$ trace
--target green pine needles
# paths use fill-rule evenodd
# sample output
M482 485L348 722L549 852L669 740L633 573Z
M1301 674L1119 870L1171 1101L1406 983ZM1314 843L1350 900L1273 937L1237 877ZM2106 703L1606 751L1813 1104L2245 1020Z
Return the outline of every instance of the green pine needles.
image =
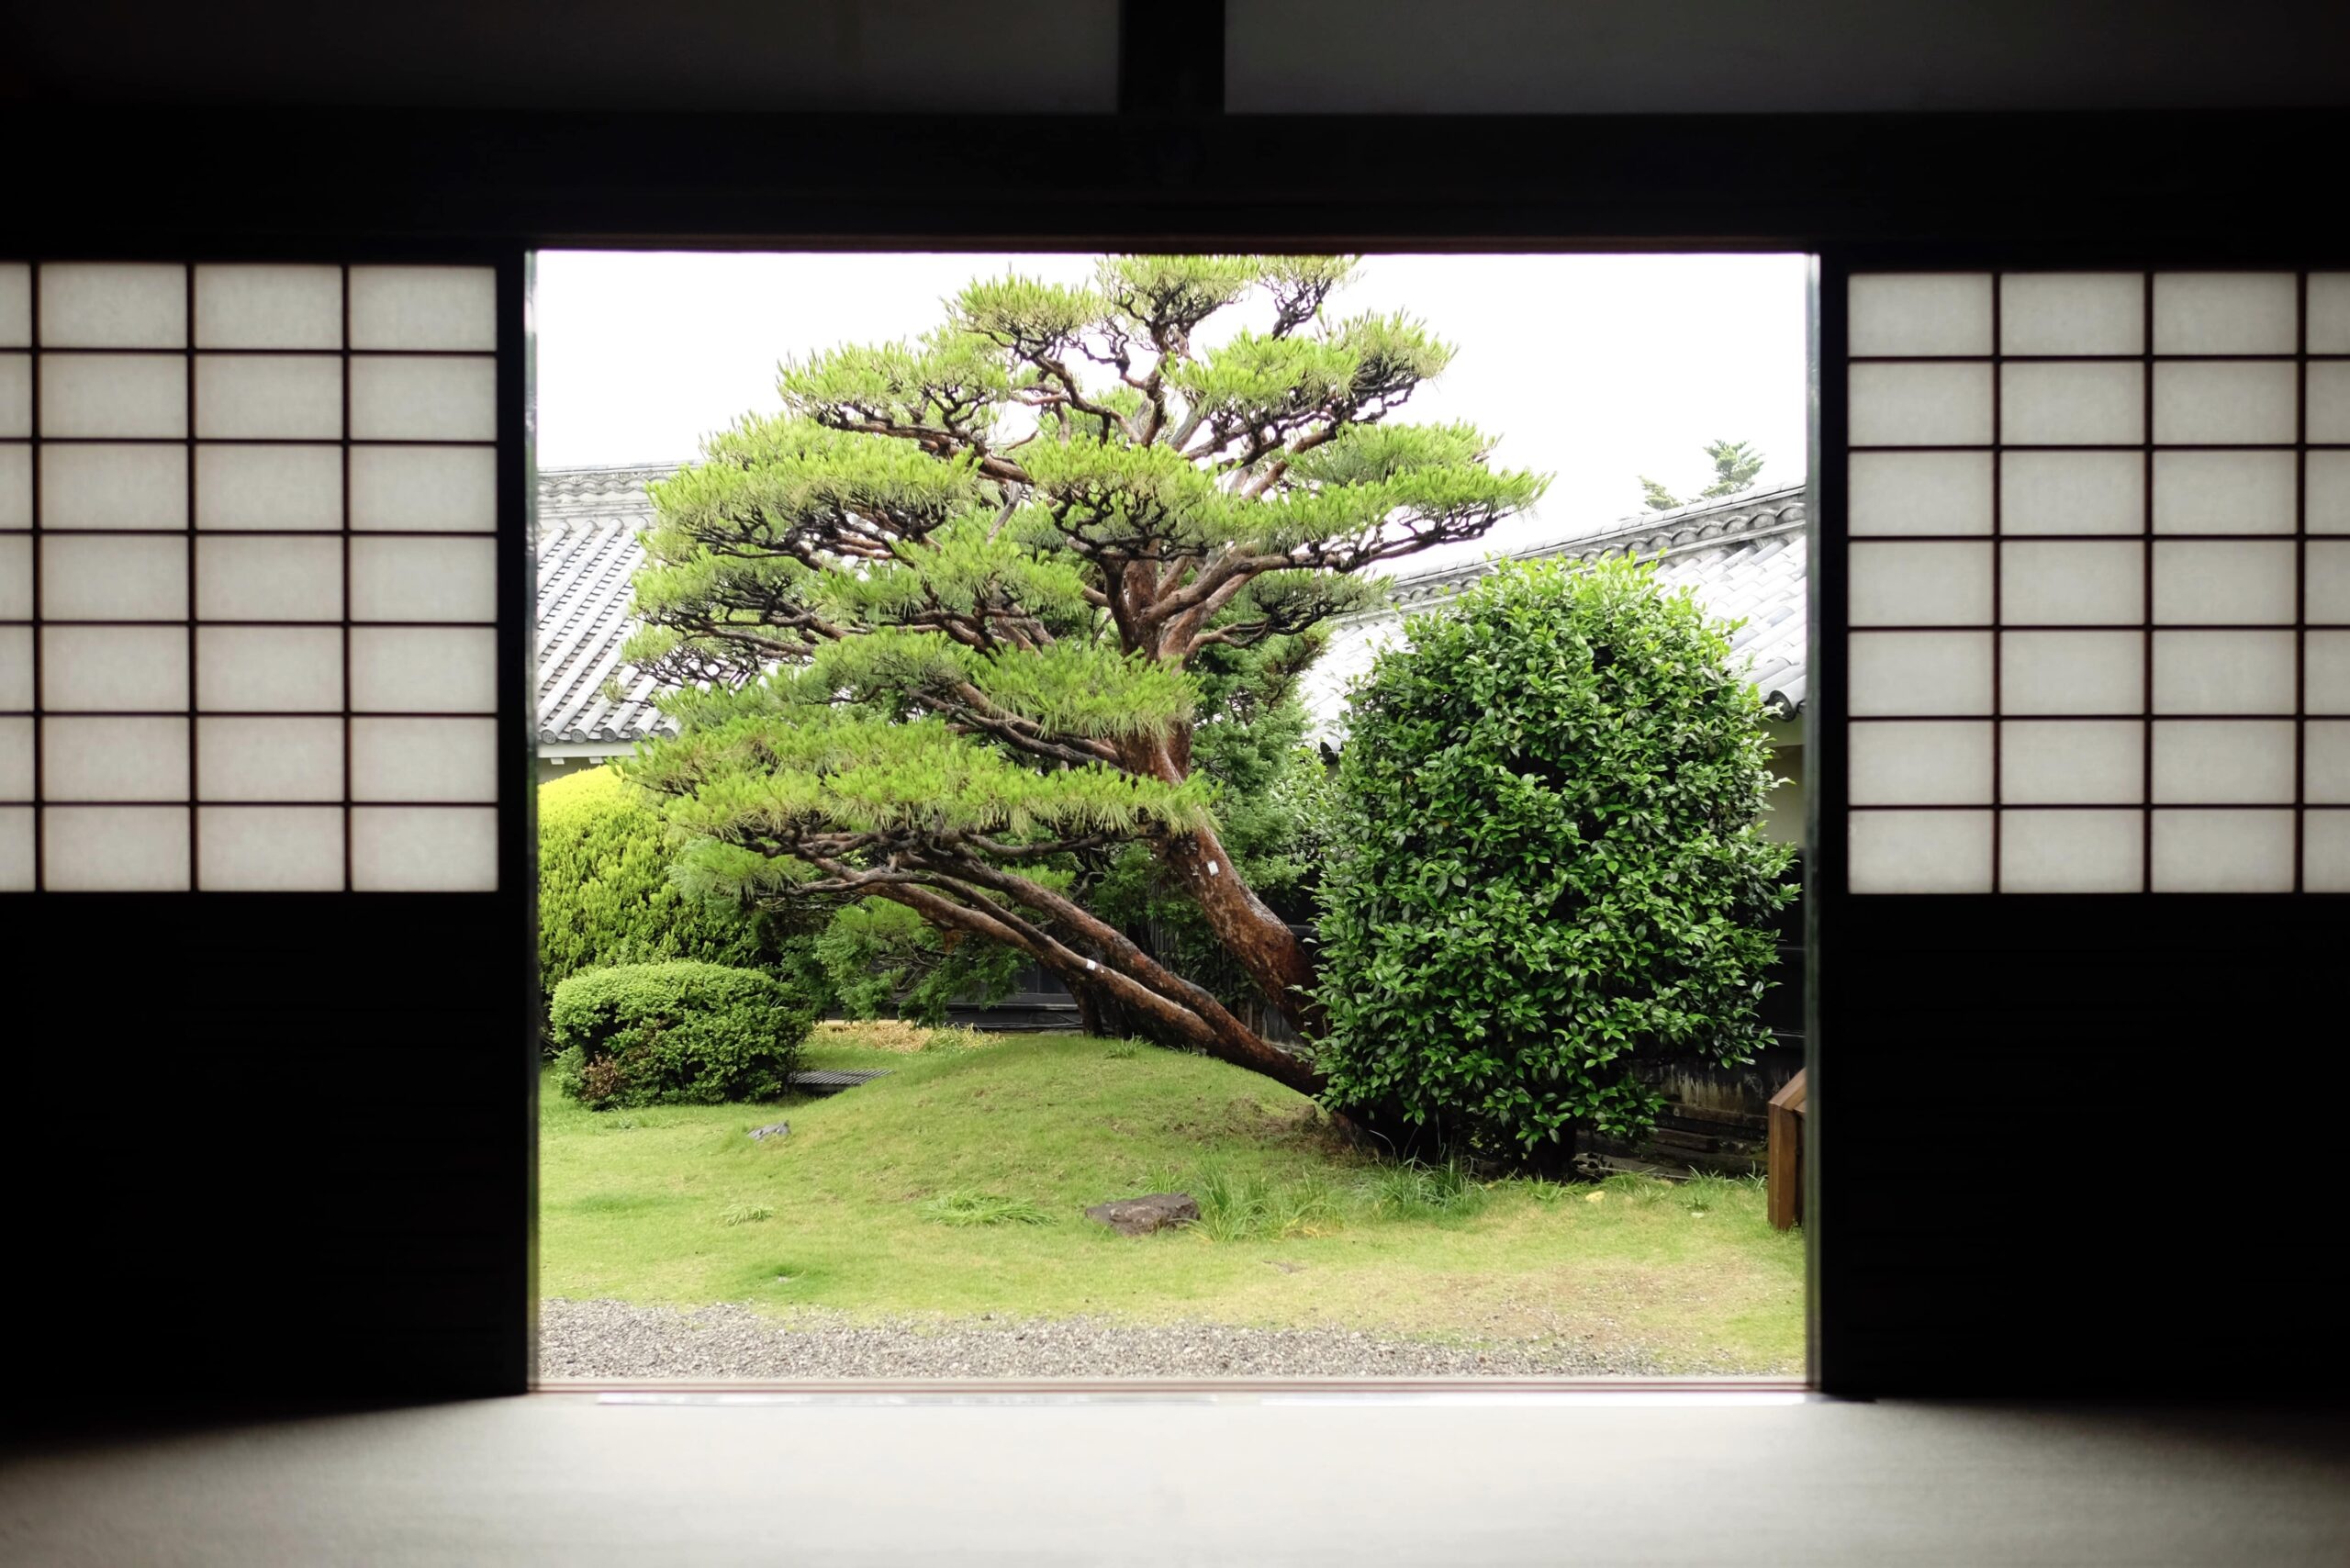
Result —
M1704 450L1714 470L1712 481L1686 501L1676 497L1657 480L1641 475L1639 478L1645 508L1656 510L1671 510L1699 501L1724 498L1751 489L1765 465L1766 456L1749 442L1719 440L1706 443Z
M633 767L686 842L679 885L758 905L883 900L911 910L948 939L998 943L1049 968L1077 996L1089 1030L1204 1049L1311 1092L1322 1080L1307 1056L1270 1045L1167 955L1145 949L1099 906L1181 899L1197 916L1183 925L1304 1036L1318 1031L1312 957L1248 878L1278 866L1295 834L1260 831L1243 782L1252 753L1293 747L1296 677L1321 650L1326 621L1377 600L1371 572L1427 547L1473 539L1537 500L1545 480L1490 466L1488 438L1461 425L1412 426L1398 415L1455 351L1407 316L1338 315L1326 307L1353 267L1335 257L1123 256L1103 259L1082 288L1012 276L974 282L918 341L838 348L782 364L779 410L749 416L706 445L706 461L656 486L630 660L663 679L683 731ZM1265 745L1231 745L1225 727L1258 725ZM1224 840L1227 822L1248 822L1238 853Z
M1337 778L1337 841L1349 846L1326 877L1322 952L1326 1103L1380 1125L1408 1126L1434 1148L1563 1159L1581 1127L1631 1137L1651 1124L1660 1101L1644 1070L1673 1060L1740 1064L1769 1038L1755 1013L1774 953L1776 913L1796 895L1782 879L1794 854L1757 827L1773 778L1759 697L1734 666L1727 637L1689 595L1660 592L1649 567L1621 562L1505 566L1439 610L1411 619L1405 644L1382 653L1358 692Z

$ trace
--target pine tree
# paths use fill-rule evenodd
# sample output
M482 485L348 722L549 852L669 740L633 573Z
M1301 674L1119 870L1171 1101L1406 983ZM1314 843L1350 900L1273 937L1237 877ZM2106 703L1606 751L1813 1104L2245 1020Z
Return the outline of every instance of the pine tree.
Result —
M1714 481L1697 494L1699 499L1719 498L1742 492L1751 487L1764 465L1765 457L1747 442L1714 441L1705 447L1706 454L1714 465L1716 475Z
M1645 476L1639 476L1645 509L1655 510L1672 510L1696 500L1721 498L1751 489L1764 465L1765 454L1752 450L1751 442L1719 440L1707 443L1704 450L1714 467L1715 479L1685 503L1657 481Z
M1488 465L1488 439L1465 425L1407 425L1392 418L1454 352L1411 318L1326 312L1352 263L1337 257L1132 257L1104 259L1086 288L1011 277L976 282L948 304L946 322L919 342L834 350L783 364L780 414L747 418L706 443L707 461L657 485L630 659L665 680L682 734L651 749L634 777L667 797L686 881L758 901L884 899L909 907L943 931L1006 944L1054 970L1090 1010L1164 1042L1199 1048L1311 1091L1320 1080L1309 1058L1268 1044L1203 986L1174 970L1085 903L1085 864L1140 846L1265 999L1310 1038L1315 968L1305 946L1240 875L1223 839L1216 783L1193 765L1198 726L1231 707L1232 691L1203 706L1204 661L1239 669L1272 700L1320 650L1326 621L1377 600L1376 567L1432 546L1474 539L1539 498L1544 479Z

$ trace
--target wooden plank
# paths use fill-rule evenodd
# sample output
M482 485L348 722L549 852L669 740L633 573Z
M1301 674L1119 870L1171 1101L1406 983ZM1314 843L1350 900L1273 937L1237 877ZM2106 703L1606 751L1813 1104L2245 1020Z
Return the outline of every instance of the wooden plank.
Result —
M1774 1228L1785 1230L1799 1223L1802 1212L1801 1145L1804 1107L1807 1092L1805 1071L1800 1069L1769 1102L1766 1168L1766 1199L1769 1220Z
M833 1094L890 1074L890 1070L815 1070L790 1073L786 1082L790 1089L818 1095Z
M1807 1073L1799 1069L1772 1098L1768 1104L1774 1107L1783 1107L1799 1114L1804 1110L1807 1097Z
M1659 1117L1660 1125L1684 1126L1691 1131L1701 1127L1732 1136L1743 1134L1759 1137L1766 1131L1766 1115L1751 1112L1716 1109L1673 1101Z

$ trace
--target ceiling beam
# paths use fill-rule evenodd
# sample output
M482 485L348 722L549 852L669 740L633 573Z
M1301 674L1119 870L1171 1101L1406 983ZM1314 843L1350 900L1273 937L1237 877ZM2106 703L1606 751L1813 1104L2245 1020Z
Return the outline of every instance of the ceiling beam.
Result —
M1120 0L1118 105L1121 115L1181 116L1221 116L1225 106L1225 0Z

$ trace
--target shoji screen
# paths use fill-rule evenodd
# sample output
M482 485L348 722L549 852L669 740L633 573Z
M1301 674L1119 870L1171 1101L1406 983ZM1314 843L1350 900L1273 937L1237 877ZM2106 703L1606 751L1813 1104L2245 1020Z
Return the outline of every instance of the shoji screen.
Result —
M2297 1130L2335 1051L2334 980L2350 936L2350 274L2338 264L2174 263L2034 253L1982 241L1823 257L1819 300L1819 533L1816 543L1810 1101L1816 1374L1835 1393L2118 1394L2244 1388L2245 1336L2288 1347L2329 1331L2331 1258L2305 1244L2306 1216L2223 1178L2239 1158L2265 1193L2321 1181L2323 1143Z
M498 273L480 266L54 262L0 265L0 891L151 892L487 891L498 885Z
M2272 893L2350 891L2350 273L2277 271L1854 272L1845 304L1848 890L1854 893Z
M15 1254L55 1286L38 1356L17 1370L31 1399L376 1396L517 1391L529 1374L536 1036L528 699L527 266L519 250L484 243L430 257L315 241L307 256L0 255L0 908L21 1025L9 1036L9 1093L38 1131L0 1142L0 1183L53 1195L17 1216Z

